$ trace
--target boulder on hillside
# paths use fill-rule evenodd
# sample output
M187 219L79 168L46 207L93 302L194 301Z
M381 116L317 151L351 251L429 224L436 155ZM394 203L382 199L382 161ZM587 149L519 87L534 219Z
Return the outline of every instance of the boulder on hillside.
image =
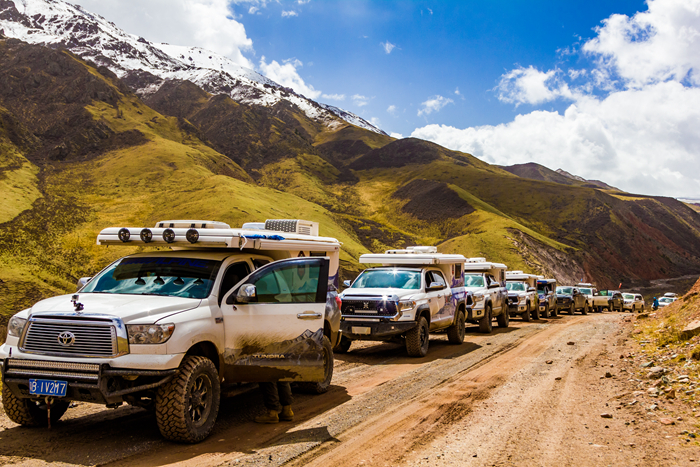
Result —
M688 340L696 335L700 334L700 320L694 320L687 325L680 333L680 338L684 340Z

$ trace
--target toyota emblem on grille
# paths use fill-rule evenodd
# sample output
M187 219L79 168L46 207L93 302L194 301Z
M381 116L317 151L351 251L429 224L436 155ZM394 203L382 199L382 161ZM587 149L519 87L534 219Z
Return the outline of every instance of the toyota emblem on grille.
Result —
M365 309L369 309L369 302L363 302L363 308Z
M72 332L64 331L59 334L57 338L59 344L66 347L71 346L75 343L75 336Z

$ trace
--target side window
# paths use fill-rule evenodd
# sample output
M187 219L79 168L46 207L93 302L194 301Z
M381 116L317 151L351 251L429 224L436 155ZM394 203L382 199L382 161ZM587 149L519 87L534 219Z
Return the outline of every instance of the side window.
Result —
M254 259L252 260L254 267L255 271L256 270L265 265L269 263L271 261L264 259Z
M426 271L425 274L425 287L426 289L430 287L430 286L433 281L433 279L431 271Z
M491 284L492 283L497 282L493 275L486 275L487 281L487 286Z
M252 282L256 287L257 303L325 303L326 299L325 294L320 294L319 289L322 279L322 268L320 263L294 262L290 264L284 264L279 267L266 271Z
M432 277L432 282L436 282L442 286L446 286L446 283L443 276L442 275L439 271L431 271Z
M234 286L249 274L250 274L249 265L245 262L240 262L230 265L227 269L222 280L218 297L219 306L220 305L225 294Z

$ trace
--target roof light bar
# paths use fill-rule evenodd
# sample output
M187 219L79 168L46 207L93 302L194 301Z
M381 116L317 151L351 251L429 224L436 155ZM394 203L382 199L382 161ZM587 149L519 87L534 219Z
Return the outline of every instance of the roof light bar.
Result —
M141 230L140 234L140 238L144 243L148 243L152 241L153 235L150 229L146 228L145 228Z
M121 241L125 243L129 241L130 239L130 233L129 229L125 228L121 228L118 233L118 236Z

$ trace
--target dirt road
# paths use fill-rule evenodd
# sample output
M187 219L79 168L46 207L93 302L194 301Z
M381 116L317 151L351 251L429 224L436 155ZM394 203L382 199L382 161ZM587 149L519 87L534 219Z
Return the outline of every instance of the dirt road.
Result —
M670 427L659 423L661 411L650 412L634 399L638 385L630 359L619 357L635 351L622 313L567 316L529 323L513 322L507 330L496 329L492 335L480 335L470 328L463 346L449 346L445 335L432 335L429 356L423 359L407 358L403 348L393 344L355 343L349 354L337 355L332 390L321 396L298 395L294 406L296 422L257 426L251 419L261 413L262 401L257 391L243 392L224 400L215 430L207 440L195 446L170 444L161 439L152 416L144 410L124 406L112 411L82 403L68 411L62 422L50 430L21 428L0 416L0 465L94 465L99 464L141 466L189 465L344 466L367 465L571 465L696 465L700 460L700 446L678 439L680 430L695 430L696 420L690 412ZM613 418L601 418L604 412Z

